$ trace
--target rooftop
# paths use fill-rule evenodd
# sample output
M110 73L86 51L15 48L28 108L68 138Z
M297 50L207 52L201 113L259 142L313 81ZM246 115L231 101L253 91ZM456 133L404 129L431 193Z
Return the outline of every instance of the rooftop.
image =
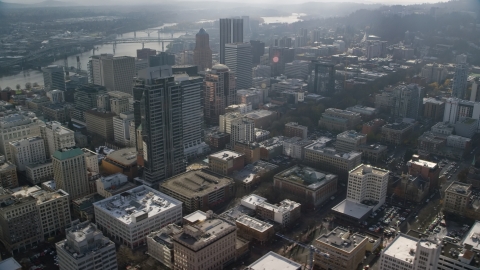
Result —
M244 168L234 173L233 178L238 181L243 181L244 183L248 183L252 181L257 177L261 176L263 174L277 169L278 167L279 166L263 161L259 160L251 164L247 164Z
M356 139L365 138L366 136L365 134L358 132L357 132L353 130L349 130L344 132L343 132L337 135L337 139Z
M457 121L457 123L459 123L469 125L473 125L477 123L479 121L476 119L468 118L464 118Z
M400 123L393 123L387 124L382 127L382 129L402 130L404 130L413 126L413 125L408 123L402 122Z
M427 167L431 169L435 169L438 168L438 164L436 163L425 160L423 160L418 158L418 155L413 155L412 159L406 163L408 164L406 165L410 166L413 164L414 164L418 166L422 166Z
M404 234L399 234L391 244L382 252L386 255L405 261L405 262L413 265L413 261L415 257L416 253L417 243L418 239Z
M206 220L207 218L207 214L204 212L200 210L198 210L196 211L183 217L183 220L188 222L189 223L194 224L192 223L202 222Z
M359 203L346 199L337 205L331 208L331 210L357 219L361 219L364 216L369 213L369 212L372 208L366 205Z
M248 215L244 215L236 219L236 222L260 232L264 232L269 229L273 227L273 225L257 219L249 216Z
M349 174L363 175L372 173L373 174L377 175L384 176L389 174L389 172L390 171L379 168L373 167L369 165L367 165L361 164L349 172Z
M305 150L313 151L319 153L321 153L325 155L333 156L347 160L351 160L356 158L362 154L361 152L353 151L346 153L339 152L335 149L331 147L326 147L325 143L323 143L318 141L305 147Z
M84 152L79 148L65 148L63 149L57 150L53 155L53 157L59 160L64 160L76 157L80 155L84 155Z
M228 150L224 150L220 151L210 155L209 157L219 159L221 159L225 161L230 160L232 160L239 157L243 155L244 154Z
M480 221L476 221L466 236L462 241L461 244L463 245L467 245L472 246L472 247L477 253L480 252Z
M158 231L152 232L146 237L148 238L152 238L158 243L171 246L172 244L172 236L176 234L178 234L182 232L182 228L175 224L169 224L164 227Z
M340 227L338 227L333 230L327 234L323 234L316 239L315 242L320 242L324 244L324 245L328 245L336 248L348 253L352 252L361 242L367 241L367 237L356 233L352 233L347 229Z
M234 207L229 209L220 215L221 216L226 218L235 220L245 215L252 216L256 215L255 214L255 209L251 209L246 206L242 205L238 205Z
M270 116L270 115L274 114L274 112L267 110L254 110L256 111L249 112L245 114L245 117L249 118L254 120L257 119L264 117Z
M95 209L105 212L114 217L123 223L132 226L138 221L154 216L162 212L180 205L183 203L151 188L143 185L94 203Z
M265 202L260 203L259 206L261 206L261 207L269 210L275 213L285 213L290 211L296 208L301 206L301 204L287 199L285 199L278 204L280 205L275 205Z
M444 101L441 100L436 98L431 97L429 98L424 98L423 101L424 104L429 103L431 103L439 105L444 104Z
M270 251L250 265L248 266L247 270L277 270L281 269L288 270L294 270L301 269L302 265L298 263L284 257L272 251Z
M0 270L13 270L22 269L22 266L12 257L5 259L1 261L0 262Z
M137 152L135 147L130 147L132 148L123 148L112 152L107 155L107 158L123 165L129 165L136 164L137 160Z
M36 199L37 199L37 204L41 204L49 201L68 196L69 194L64 191L60 189L54 192L47 191L42 189L38 186L28 187L29 186L25 186L23 187L19 187L11 190L13 191L12 195L17 196L21 195L24 196L31 196Z
M336 179L337 179L337 175L327 173L327 172L318 171L312 168L304 166L296 165L292 167L279 173L274 176L276 179L280 179L284 181L294 182L302 185L310 189L314 190L319 188Z
M470 190L471 186L470 184L463 183L455 181L449 185L445 191L448 192L452 192L460 194L465 196L469 196L469 195L472 191Z
M113 112L101 111L94 109L90 109L92 110L85 111L85 115L90 114L98 117L105 118L112 118L117 115Z
M161 183L161 187L182 195L188 198L197 197L202 197L220 188L233 184L233 180L232 178L220 175L207 170L202 169L200 170L193 170L175 176Z

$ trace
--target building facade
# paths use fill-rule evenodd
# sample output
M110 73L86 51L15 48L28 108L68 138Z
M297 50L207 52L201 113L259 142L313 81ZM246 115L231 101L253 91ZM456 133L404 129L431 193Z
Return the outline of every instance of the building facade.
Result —
M70 200L73 200L89 194L89 186L86 163L83 150L77 148L65 148L57 151L52 156L52 160L54 177L56 185L56 188L66 191L70 196Z

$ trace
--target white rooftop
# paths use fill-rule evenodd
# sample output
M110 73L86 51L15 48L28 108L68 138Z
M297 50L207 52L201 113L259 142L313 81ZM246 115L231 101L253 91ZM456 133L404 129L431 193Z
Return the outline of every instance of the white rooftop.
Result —
M480 221L476 221L464 239L463 238L462 245L468 244L466 245L471 245L476 251L480 250Z
M301 269L301 264L288 259L272 251L270 251L262 257L250 265L247 269L258 270L292 270Z
M22 269L22 266L12 257L11 257L4 260L0 261L0 270L13 270Z
M251 194L242 198L241 202L245 202L249 204L253 204L257 205L259 204L267 201L266 198L264 198L255 194ZM242 204L243 206L243 203Z
M332 211L334 211L359 219L361 218L371 210L371 207L347 199L332 208Z
M206 220L207 218L207 216L205 212L198 210L188 215L183 217L184 220L186 220L191 223L201 222Z
M406 263L413 265L413 261L415 257L415 252L417 247L417 243L418 239L403 234L399 234L395 240L385 249L383 253L388 256L393 257Z
M224 150L210 155L210 157L218 158L219 159L228 160L234 158L236 158L242 155L244 155L243 154L235 152L228 150Z
M129 225L135 223L136 217L148 214L148 218L175 207L183 203L158 191L149 187L143 185L94 203L95 208L105 212L122 222Z
M249 216L248 215L244 215L239 218L235 221L237 222L253 229L257 231L262 232L266 231L268 229L273 227L273 225L257 219Z

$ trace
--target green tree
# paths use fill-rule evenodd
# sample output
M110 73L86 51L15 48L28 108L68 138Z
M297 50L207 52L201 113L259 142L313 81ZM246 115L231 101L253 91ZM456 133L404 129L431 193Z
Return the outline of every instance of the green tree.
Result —
M25 88L28 90L30 90L32 86L30 82L26 82L28 83L25 83Z
M16 87L17 90L20 90L21 89L21 85L19 84L17 84Z

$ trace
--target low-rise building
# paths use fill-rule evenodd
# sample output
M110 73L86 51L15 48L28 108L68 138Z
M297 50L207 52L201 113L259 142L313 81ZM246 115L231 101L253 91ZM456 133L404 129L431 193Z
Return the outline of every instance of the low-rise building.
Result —
M96 225L88 221L81 223L78 221L72 223L72 226L66 230L66 239L56 243L56 250L58 254L58 262L60 269L75 270L85 269L86 270L100 269L111 270L117 270L118 268L115 250L115 245L111 240L104 236L102 232L98 229Z
M36 185L53 178L53 165L51 161L48 161L44 163L38 163L26 165L25 168L27 179L30 183Z
M431 128L431 132L436 136L442 137L446 137L453 134L453 133L455 129L454 125L447 122L439 122L432 126Z
M315 170L311 168L297 165L279 173L274 176L274 186L277 191L283 193L286 197L290 197L308 207L316 207L328 199L337 192L337 183L338 179L337 175Z
M172 269L174 265L174 257L173 240L172 242L173 236L182 232L182 228L175 224L170 224L157 231L151 233L147 237L148 255L160 262L167 267Z
M453 213L462 214L464 213L470 201L470 197L472 193L471 186L473 185L454 181L449 185L445 191L444 205L443 206L445 211Z
M72 109L72 105L70 104L51 104L43 106L42 111L43 109L44 118L49 120L58 122L63 123L67 122L70 118L70 110Z
M354 233L342 227L338 227L328 233L321 235L313 242L313 246L319 250L320 252L328 254L330 256L325 256L321 254L315 254L314 264L323 269L341 270L348 269L357 269L358 265L362 262L364 257L368 240L367 237L358 233Z
M11 257L0 261L0 270L22 270L22 265L16 261L13 257Z
M438 164L430 161L420 159L418 155L413 155L411 160L407 162L408 170L409 174L415 176L421 175L425 179L429 181L430 185L430 191L436 190L439 185L439 178L441 169Z
M387 124L382 127L381 135L382 134L381 138L382 142L389 144L393 144L397 145L402 144L405 139L406 139L408 134L413 130L414 125L409 123L403 122L399 123Z
M362 160L365 161L372 163L378 163L385 159L387 157L387 153L388 147L380 144L364 144L359 146L357 150L362 153Z
M287 137L299 137L303 139L307 139L308 135L308 127L306 126L300 125L296 122L290 122L286 124L285 123L284 135Z
M286 138L282 136L276 136L278 137L273 137L259 143L260 147L260 158L264 160L270 160L278 156L283 154L283 142Z
M269 240L275 233L274 226L268 223L247 215L243 215L235 220L236 225L238 230L237 231L237 236L241 237L247 240L255 240L263 243Z
M121 173L127 176L129 180L133 180L137 175L138 170L137 165L137 152L135 147L130 148L123 148L112 152L107 155L102 161L102 167L106 173L111 174Z
M250 164L260 160L260 146L258 143L254 142L253 143L248 141L240 140L242 141L236 141L234 145L233 150L244 155L245 159L245 163Z
M365 134L357 132L353 130L349 130L338 134L336 138L335 149L340 152L346 152L357 151L360 145L362 145L366 144L367 138Z
M158 230L169 224L180 222L182 218L182 202L175 199L147 186L143 185L124 192L119 195L107 198L103 200L93 203L95 213L95 217L98 228L112 237L117 241L131 248L134 248L146 243L146 236L152 231Z
M270 250L269 252L248 266L245 270L276 270L280 269L289 270L302 270L302 265L296 262L286 258Z
M257 215L264 219L270 220L275 222L279 224L284 227L289 226L300 217L301 213L301 204L290 200L286 199L282 201L277 205L275 205L265 202L266 201L260 202L256 205L256 211Z
M295 159L302 160L304 159L305 148L306 146L311 144L312 142L313 141L307 139L303 139L299 137L294 137L286 139L283 142L283 155L288 156Z
M362 129L362 133L366 135L373 134L371 135L379 133L381 131L381 127L385 124L385 121L382 119L376 118L378 119L374 119L363 124Z
M355 129L357 125L361 124L361 116L359 113L342 110L333 108L327 108L323 114L322 113L322 117L319 121L319 126L331 131L344 131L348 130Z
M277 114L275 111L263 110L255 110L245 114L245 117L254 121L254 123L255 127L263 129L267 129L273 121L274 122L277 118Z
M117 174L110 175L106 177L102 177L96 180L96 189L97 193L105 198L107 198L115 195L120 194L137 186L136 185L128 181L128 177L126 175L119 173L115 173Z
M0 186L4 188L13 188L18 187L18 179L16 170L16 166L12 163L6 160L5 156L0 155Z
M350 107L346 108L347 111L358 113L360 114L363 120L368 120L374 118L378 111L376 108L359 105L357 105Z
M110 141L114 140L114 133L113 118L117 115L112 112L104 112L93 109L87 111L84 113L86 124L87 132L99 136L105 140Z
M279 167L276 165L263 161L259 160L251 164L246 165L243 169L234 173L232 177L236 181L241 181L245 189L250 189L254 185L258 184L264 176L271 173L276 171Z
M207 170L202 169L200 170L194 170L180 174L168 179L160 184L160 191L182 202L183 203L185 212L189 213L198 210L207 210L217 205L227 201L234 196L234 183L233 179Z
M349 171L360 165L362 156L361 152L354 151L347 153L338 152L334 148L328 147L323 143L318 141L305 147L305 162L320 169L326 170L340 174L345 174Z
M473 136L477 131L479 123L479 119L468 118L464 118L459 120L455 123L455 129L456 135L462 136L463 137L472 138Z
M244 154L228 150L225 150L212 154L208 156L209 163L209 167L211 171L222 175L230 175L236 171L243 169L245 162L245 156Z

